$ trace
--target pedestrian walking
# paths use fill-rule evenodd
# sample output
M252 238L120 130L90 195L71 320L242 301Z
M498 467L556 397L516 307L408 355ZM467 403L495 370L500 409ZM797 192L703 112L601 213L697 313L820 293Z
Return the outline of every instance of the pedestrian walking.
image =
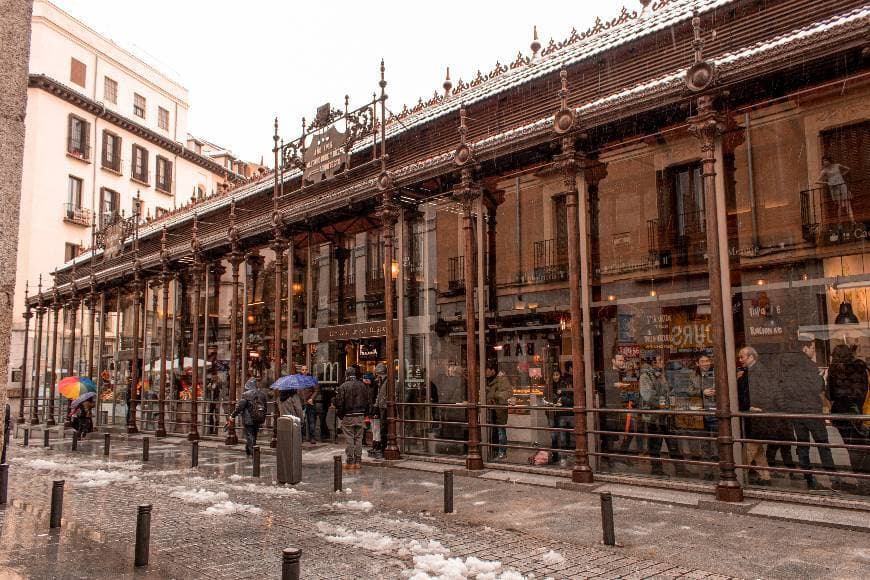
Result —
M345 469L361 469L362 441L364 432L365 418L371 403L369 387L357 378L357 370L353 367L347 367L345 374L345 382L340 385L335 395L334 404L337 415L341 421L341 427L346 439L346 458Z
M266 393L259 389L255 378L251 377L245 385L245 389L242 398L237 402L234 410L227 420L227 427L231 429L234 425L234 419L241 414L245 437L245 452L249 457L253 452L253 448L256 444L259 429L266 422L268 399Z
M94 396L86 398L76 405L72 405L69 411L69 419L73 428L78 434L78 439L84 439L88 433L93 432L94 428L93 423L92 412L95 405L95 393L89 393Z
M375 369L375 374L373 375L371 389L373 405L371 411L371 424L373 441L370 455L378 458L383 457L386 439L386 420L387 416L386 385L386 365L379 362Z

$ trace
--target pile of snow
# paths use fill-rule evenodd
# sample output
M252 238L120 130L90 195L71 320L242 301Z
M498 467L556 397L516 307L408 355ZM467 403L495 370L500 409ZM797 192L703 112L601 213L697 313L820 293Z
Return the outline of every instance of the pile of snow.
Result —
M192 489L178 488L170 494L170 497L180 499L188 503L197 504L212 504L223 501L228 499L228 494L224 492L215 492L207 490L203 488L199 489Z
M334 502L330 505L335 509L354 511L361 511L366 512L371 511L374 507L372 502L364 501L349 500L345 502Z
M333 525L323 522L317 522L317 528L320 533L327 541L356 547L375 552L386 552L391 550L397 545L397 541L391 537L377 532L354 530L348 530L346 527Z
M204 514L218 516L229 515L237 513L248 513L256 515L262 513L262 509L251 505L235 503L235 502L227 500L212 505L203 512Z
M139 481L139 477L131 475L130 473L123 471L108 471L107 470L86 470L74 474L74 483L79 486L84 487L104 487L114 483L117 484L125 484L134 483Z
M502 571L502 562L482 560L472 556L465 558L448 558L440 554L424 554L413 557L414 568L404 573L412 580L431 580L435 579L456 580L468 578L482 580L521 580L525 578L520 574L511 570Z
M231 481L239 481L245 478L244 477L244 476L238 474L234 474L229 477L230 482Z
M402 528L421 532L427 534L431 534L435 532L435 528L426 524L410 521L376 516L377 520L388 524L392 526L397 526ZM400 511L396 513L402 513Z
M276 486L264 486L251 483L243 485L226 485L227 488L247 493L249 493L279 497L289 497L289 496L305 494L306 492L290 487Z
M555 565L562 564L566 559L559 553L550 549L549 551L542 555L540 559L543 564L548 565Z
M428 555L436 555L447 556L450 552L449 548L445 547L438 540L429 540L424 542L420 542L416 540L410 540L405 547L400 548L396 554L401 557Z

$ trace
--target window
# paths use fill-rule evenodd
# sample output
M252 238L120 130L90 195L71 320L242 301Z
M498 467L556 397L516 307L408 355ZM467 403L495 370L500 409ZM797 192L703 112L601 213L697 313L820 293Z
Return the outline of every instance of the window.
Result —
M113 133L103 130L103 136L102 159L102 167L118 172L120 172L120 166L121 162L120 158L121 142L121 138Z
M648 241L651 247L660 250L659 259L663 265L668 266L675 262L680 265L702 261L706 251L706 233L705 208L701 166L699 162L675 166L657 172L658 208L658 219L648 222Z
M74 58L71 58L70 71L70 78L71 82L85 88L86 69L86 65Z
M172 177L172 163L168 160L160 156L156 156L156 180L155 187L159 190L167 193L171 193Z
M155 206L155 218L158 219L168 214L168 209L161 207L157 206L156 208Z
M78 256L80 248L78 244L66 242L68 243L65 243L64 262L68 262L72 260Z
M100 226L102 227L114 222L119 213L119 193L107 188L101 188L100 197Z
M81 208L82 196L82 187L83 183L82 179L73 176L69 176L68 189L68 211L70 211Z
M169 129L169 111L161 107L158 107L158 125L160 129L167 130Z
M89 123L78 117L70 115L68 119L68 143L67 152L71 155L84 160L89 160Z
M148 152L144 148L134 144L132 147L132 166L131 168L132 178L144 183L148 183Z
M104 79L104 99L110 103L117 104L117 97L118 85L116 81L106 76Z
M146 98L136 93L134 93L134 114L139 117L144 119L146 115Z

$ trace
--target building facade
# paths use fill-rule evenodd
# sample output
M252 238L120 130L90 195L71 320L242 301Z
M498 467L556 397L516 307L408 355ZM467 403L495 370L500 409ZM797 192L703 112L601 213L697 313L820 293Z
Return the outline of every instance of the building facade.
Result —
M112 370L104 381L115 417L119 401L133 407L127 427L215 435L223 407L250 375L267 380L307 364L319 378L323 394L340 382L349 364L373 373L382 362L388 374L388 459L407 454L454 456L471 468L536 464L586 483L599 476L672 480L678 485L706 485L720 500L738 501L749 488L775 486L785 491L868 495L870 442L867 430L868 272L863 253L870 207L865 207L870 80L866 39L870 7L856 1L752 2L741 0L651 1L545 47L535 40L529 52L468 82L445 80L443 93L386 118L383 64L380 97L350 113L323 108L301 137L275 148L277 172L139 228L134 236L95 248L92 259L59 271L53 288L26 303L35 314L87 298L90 311L116 323L118 347L105 344L106 327L87 325L79 347L92 374ZM125 383L142 385L142 394L118 396ZM37 419L51 407L41 402L29 409Z
M26 142L16 292L15 328L13 334L11 389L20 388L24 322L21 316L26 284L32 293L58 264L69 261L91 244L92 232L119 218L138 212L143 219L153 219L186 203L193 196L203 197L243 178L240 165L210 158L187 133L188 91L178 82L96 32L47 1L37 1L33 12Z

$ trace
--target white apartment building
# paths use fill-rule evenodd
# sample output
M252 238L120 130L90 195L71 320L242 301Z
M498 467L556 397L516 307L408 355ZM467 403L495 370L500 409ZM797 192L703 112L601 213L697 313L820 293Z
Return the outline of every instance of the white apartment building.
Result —
M20 386L23 352L25 283L34 294L41 274L44 288L52 286L50 272L56 265L74 258L83 248L91 246L92 230L119 216L136 214L151 220L195 197L210 195L252 172L250 166L235 159L228 164L226 155L212 160L209 148L188 134L189 93L184 86L49 2L36 0L33 9L30 65L15 304L10 371L10 395L15 396ZM31 372L33 352L26 368ZM34 334L35 317L29 328Z

